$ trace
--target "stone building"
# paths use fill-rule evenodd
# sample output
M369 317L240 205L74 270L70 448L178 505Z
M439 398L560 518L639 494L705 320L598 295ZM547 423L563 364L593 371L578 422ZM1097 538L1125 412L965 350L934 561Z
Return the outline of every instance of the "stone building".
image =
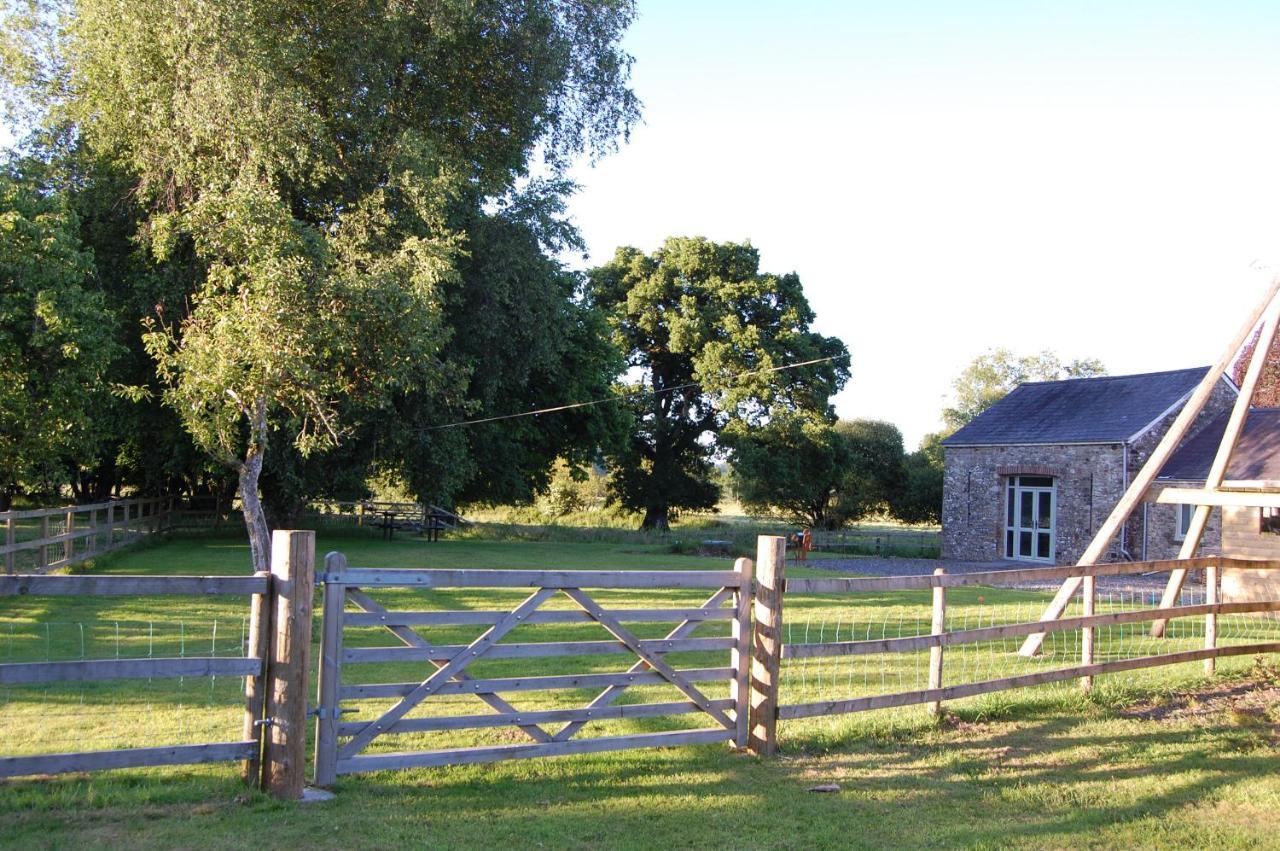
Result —
M1206 373L1207 367L1156 373L1025 383L942 442L945 455L942 557L988 562L1003 559L1062 564L1076 562ZM1112 545L1109 559L1152 559L1176 557L1186 514L1184 507L1150 502L1134 512ZM1190 431L1188 440L1235 403L1237 388L1225 375ZM1217 552L1221 538L1220 509L1215 509L1201 547L1201 553Z

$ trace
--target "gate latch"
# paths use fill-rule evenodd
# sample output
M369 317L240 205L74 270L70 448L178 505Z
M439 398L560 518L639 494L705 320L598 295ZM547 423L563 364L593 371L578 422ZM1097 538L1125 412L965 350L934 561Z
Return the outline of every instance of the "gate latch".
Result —
M307 717L314 717L320 720L327 720L331 719L336 720L343 714L347 714L357 712L359 708L340 708L334 711L322 706L309 709L307 713Z

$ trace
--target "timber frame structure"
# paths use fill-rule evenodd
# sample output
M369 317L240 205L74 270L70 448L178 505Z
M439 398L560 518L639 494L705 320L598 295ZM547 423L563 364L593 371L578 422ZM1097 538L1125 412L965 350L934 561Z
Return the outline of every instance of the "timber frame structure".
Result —
M1225 481L1226 470L1248 417L1250 405L1280 321L1280 275L1273 279L1265 295L1197 387L1148 460L1089 544L1075 566L1086 567L1097 565L1113 539L1139 503L1207 403L1213 389L1261 322L1261 327L1236 400L1203 489L1167 489L1157 500L1162 503L1182 503L1196 506L1177 560L1191 560L1200 546L1212 507L1225 505L1280 506L1280 488ZM1058 619L1086 578L1083 571L1066 579L1043 613L1041 621ZM1182 567L1172 570L1160 607L1167 608L1177 600L1190 568ZM1037 655L1046 635L1042 632L1028 635L1018 653L1024 656ZM1151 631L1156 638L1164 634L1165 620L1153 621Z

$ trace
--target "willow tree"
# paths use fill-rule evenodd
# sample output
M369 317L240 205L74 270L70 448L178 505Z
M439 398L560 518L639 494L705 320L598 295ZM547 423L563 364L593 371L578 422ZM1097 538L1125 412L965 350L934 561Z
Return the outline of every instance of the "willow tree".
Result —
M829 421L835 418L829 399L848 378L848 353L842 341L810 330L814 317L797 276L760 273L758 251L749 245L711 242L702 238L672 238L650 256L632 248L619 248L611 262L590 271L590 297L607 313L616 343L639 378L631 388L631 438L612 458L614 495L624 506L644 513L642 529L666 529L677 510L714 508L720 493L711 476L714 456L736 437L784 415L799 413Z
M438 356L450 333L440 317L440 287L454 276L465 238L449 221L450 205L501 197L524 176L537 149L554 171L582 150L602 150L636 118L636 102L625 84L630 60L617 44L633 13L630 2L359 0L341 6L306 0L240 0L222 5L182 0L80 0L70 6L48 56L21 66L19 84L44 87L47 123L131 172L147 215L143 233L156 258L179 258L199 270L187 296L157 306L147 339L169 402L201 447L237 470L255 568L268 562L268 529L257 486L272 435L283 436L303 455L331 448L354 428L353 418L389 412L395 396L416 391L447 393L453 376ZM44 28L61 4L51 3L44 12L12 20Z

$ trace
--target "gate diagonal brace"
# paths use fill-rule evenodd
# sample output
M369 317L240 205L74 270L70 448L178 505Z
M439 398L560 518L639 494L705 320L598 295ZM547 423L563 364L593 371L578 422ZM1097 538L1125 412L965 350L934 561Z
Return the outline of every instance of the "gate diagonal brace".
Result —
M594 709L614 704L630 686L624 685L613 685L602 690L585 708ZM685 637L703 622L699 620L684 620L665 635L663 640L675 640ZM699 606L700 609L718 608L728 599L732 597L734 589L720 589ZM588 723L587 721L575 721L567 724L553 736L553 741L567 741ZM627 670L628 674L640 672L650 668L646 661L638 661Z
M452 658L378 719L371 722L359 733L352 738L339 750L338 759L347 759L357 754L378 736L383 733L470 664L480 658L506 634L524 622L526 618L544 602L556 593L556 589L542 588L528 597L516 608Z
M660 675L687 696L705 712L728 730L736 730L736 725L725 714L713 705L705 695L677 672L658 655L644 648L636 637L612 616L608 614L589 596L579 589L564 588L560 590L572 599L589 615Z
M408 646L430 651L435 649L431 642L424 638L412 628L405 626L387 625L387 629ZM347 597L365 612L385 615L390 611L357 588L347 587ZM498 694L491 692L473 692L477 698L500 714L517 714L518 710ZM553 736L538 725L515 725L536 742L545 743L553 741ZM454 680L465 681L473 679L467 672L461 672L454 676ZM430 660L438 669L444 666L443 662Z

